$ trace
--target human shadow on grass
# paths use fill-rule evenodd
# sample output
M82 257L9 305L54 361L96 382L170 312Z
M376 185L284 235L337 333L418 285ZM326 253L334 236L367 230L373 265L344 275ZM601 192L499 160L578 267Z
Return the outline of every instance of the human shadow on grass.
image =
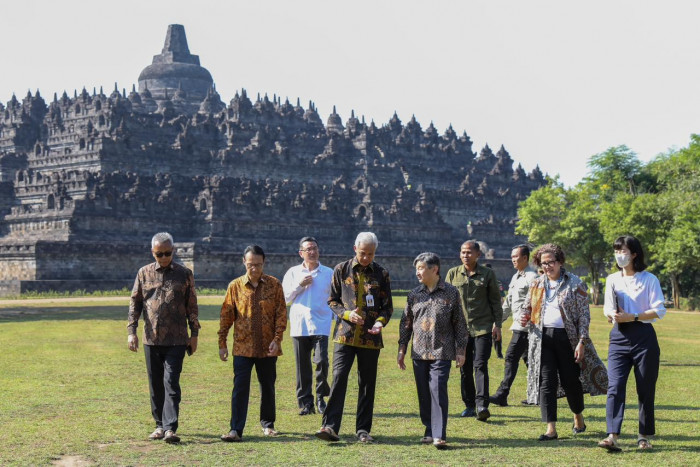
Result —
M102 305L80 306L67 305L46 307L42 306L24 306L0 307L0 323L7 322L63 321L74 320L105 320L126 321L128 313L128 305ZM219 319L220 311L220 305L205 305L199 307L199 320Z

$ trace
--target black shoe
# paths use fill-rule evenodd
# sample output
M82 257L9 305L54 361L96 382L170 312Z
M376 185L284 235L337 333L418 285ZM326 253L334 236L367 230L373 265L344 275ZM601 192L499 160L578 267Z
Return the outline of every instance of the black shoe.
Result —
M176 433L175 432L171 430L167 430L164 435L164 441L169 444L179 443L180 441L180 437L176 435Z
M579 434L585 432L587 427L586 428L585 422L582 428L576 428L575 423L572 426L572 431L573 435Z
M489 396L489 402L496 405L503 407L507 407L508 406L507 399L506 397L501 397L493 395L495 396Z
M322 396L317 399L317 403L316 403L319 415L320 414L324 414L324 413L326 409L327 405Z
M521 403L522 405L529 406L537 406L540 404L535 403L531 403L526 400L522 400Z
M490 411L486 408L480 408L477 412L476 416L477 420L484 422L491 416Z
M460 416L463 418L468 417L475 417L476 415L476 411L474 407L466 407L464 411L462 412Z
M299 415L301 416L313 414L315 413L314 407L310 405L304 407L299 411Z
M545 434L542 434L538 439L538 441L550 441L558 439L558 435L556 434L552 435L554 436L549 436Z

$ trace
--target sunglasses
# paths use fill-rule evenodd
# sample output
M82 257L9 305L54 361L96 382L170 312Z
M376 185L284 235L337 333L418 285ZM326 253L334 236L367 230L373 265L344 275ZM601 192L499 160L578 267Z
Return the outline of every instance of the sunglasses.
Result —
M164 257L162 256L169 257L173 254L172 249L171 251L161 252L154 252L154 255L159 258L160 258Z

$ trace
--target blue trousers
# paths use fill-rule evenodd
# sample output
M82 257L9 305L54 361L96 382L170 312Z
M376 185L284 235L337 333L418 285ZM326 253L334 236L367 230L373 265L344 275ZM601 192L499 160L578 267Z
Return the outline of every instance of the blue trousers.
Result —
M253 367L255 367L260 388L261 399L260 404L260 423L263 428L273 428L276 416L275 394L276 366L277 357L270 357L258 358L239 356L234 356L233 362L234 374L231 404L231 430L236 430L241 436L246 423L250 391L251 374Z
M649 323L631 322L613 326L611 331L608 355L608 375L609 381L606 408L607 433L620 434L624 415L627 383L631 369L634 368L634 372L639 403L639 434L650 435L655 435L655 421L654 410L655 388L659 370L660 350L653 326Z
M451 360L421 360L413 359L413 368L417 389L421 422L425 427L424 435L445 440L448 415L448 382L451 366Z

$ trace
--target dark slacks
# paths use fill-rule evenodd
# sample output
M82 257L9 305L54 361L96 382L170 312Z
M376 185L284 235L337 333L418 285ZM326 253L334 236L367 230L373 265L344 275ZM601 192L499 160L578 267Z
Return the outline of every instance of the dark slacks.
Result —
M424 435L445 440L448 415L448 382L451 366L451 360L421 360L413 359L413 368L417 389L421 422L425 427Z
M613 326L610 335L610 340L608 356L608 375L609 381L606 407L607 433L620 434L624 415L627 380L633 366L639 404L639 434L650 435L655 435L655 418L654 411L655 389L659 371L660 351L656 334L652 325L648 323L630 322Z
M580 379L580 367L575 361L574 353L564 328L552 328L544 327L542 334L541 359L539 398L542 421L547 422L557 422L557 395L559 380L564 390L570 409L575 414L581 413L584 409L583 389Z
M316 398L329 396L330 388L327 381L329 364L328 357L328 336L320 335L314 335L312 336L301 336L292 338L294 352L296 363L296 392L299 408L308 407L313 407L314 398L312 391L312 372L316 382ZM313 363L316 367L312 370L312 362L311 361L313 351Z
M460 368L461 384L461 391L462 399L466 407L470 407L487 408L489 404L489 385L488 362L491 354L492 338L491 333L475 337L469 335L467 342L465 364Z
M520 359L524 357L524 361L527 366L528 337L529 333L526 331L513 331L511 340L505 355L505 366L503 379L494 395L497 398L505 400L508 396L511 387L517 374Z
M150 399L152 414L157 426L167 430L177 431L178 426L179 406L181 399L181 390L179 381L187 345L165 346L143 345L149 382Z
M362 430L371 432L378 360L380 352L378 349L369 349L336 343L334 347L333 368L333 379L328 402L321 425L331 427L337 434L340 430L347 388L348 377L352 367L355 357L357 357L358 382L358 395L356 417L356 433Z
M232 430L236 430L241 436L246 423L250 391L251 374L253 367L255 367L261 395L260 406L260 423L263 428L273 428L276 417L275 392L276 368L277 357L270 357L258 358L239 356L234 356L233 363L234 377L231 404L231 418L230 425Z

